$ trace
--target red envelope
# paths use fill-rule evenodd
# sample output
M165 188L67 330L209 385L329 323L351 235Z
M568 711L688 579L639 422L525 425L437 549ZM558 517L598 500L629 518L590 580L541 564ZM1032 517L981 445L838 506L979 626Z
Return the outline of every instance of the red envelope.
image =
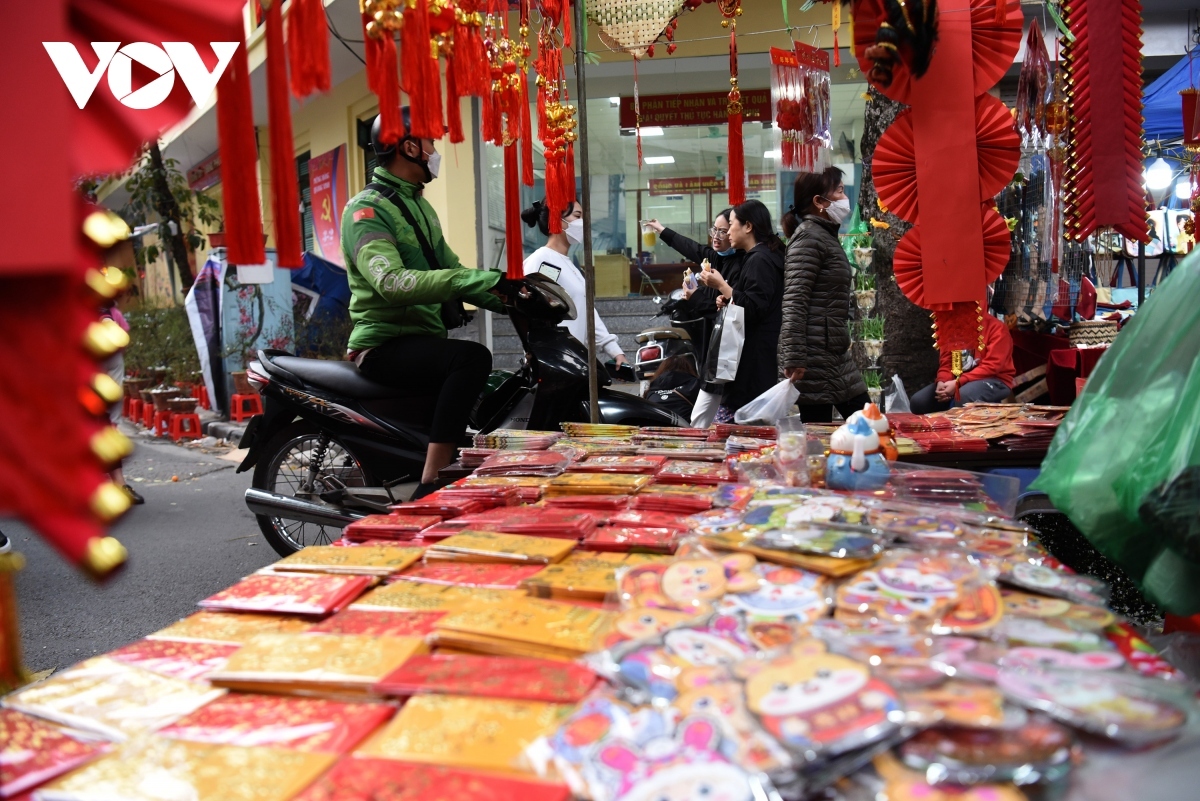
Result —
M424 636L433 632L436 622L446 614L444 611L394 611L355 609L349 608L341 611L319 624L309 629L309 633L386 636Z
M202 678L205 674L223 667L233 653L238 649L240 645L163 640L147 640L143 639L106 654L109 658L153 672L178 678L194 680Z
M584 538L579 547L585 550L619 552L661 553L666 554L674 553L680 538L685 530L678 528L630 528L606 526L598 529Z
M375 582L372 577L326 574L316 575L282 574L257 574L246 578L229 588L199 602L199 606L206 609L310 615L323 615L337 610L351 602Z
M107 745L81 741L69 736L59 727L15 710L0 708L0 797L8 798L35 787L78 766L105 751Z
M421 531L442 521L442 517L435 515L369 515L346 526L343 532L343 538L353 541L373 539L409 540L418 535Z
M423 693L436 693L562 703L577 703L595 686L598 677L591 670L577 663L541 659L445 654L412 656L398 669L375 685L374 692L395 696L408 696Z
M292 801L568 801L571 792L567 786L513 776L426 764L409 763L388 759L366 758L343 758L319 780Z
M349 751L392 716L395 707L381 703L350 703L319 699L243 693L228 693L158 732L157 736L203 743L243 746L266 746L296 751L343 754Z
M530 565L444 561L446 562L418 563L393 578L397 580L412 581L424 583L473 587L491 589L517 589L524 580L541 571L546 566L541 564Z

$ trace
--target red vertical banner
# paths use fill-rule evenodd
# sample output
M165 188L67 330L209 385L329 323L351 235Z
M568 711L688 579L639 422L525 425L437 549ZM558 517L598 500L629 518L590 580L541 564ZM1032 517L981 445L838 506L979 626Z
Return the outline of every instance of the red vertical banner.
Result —
M314 244L322 257L341 266L345 266L340 244L341 217L348 198L346 167L347 150L345 143L332 150L311 158L309 162L310 200L314 234Z

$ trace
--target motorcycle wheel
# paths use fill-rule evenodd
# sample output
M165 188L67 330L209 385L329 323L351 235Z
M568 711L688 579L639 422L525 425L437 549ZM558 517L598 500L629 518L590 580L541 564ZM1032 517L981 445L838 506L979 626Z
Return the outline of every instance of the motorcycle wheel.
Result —
M264 454L255 467L252 484L254 488L291 496L298 495L307 480L311 461L319 445L320 432L314 425L298 420L275 435L264 449ZM293 521L265 515L256 515L257 522L266 540L280 556L287 556L311 545L327 545L340 538L340 529L316 523ZM335 477L348 487L375 486L374 480L361 463L346 447L331 437L317 471L314 493L318 494L325 489L324 478Z

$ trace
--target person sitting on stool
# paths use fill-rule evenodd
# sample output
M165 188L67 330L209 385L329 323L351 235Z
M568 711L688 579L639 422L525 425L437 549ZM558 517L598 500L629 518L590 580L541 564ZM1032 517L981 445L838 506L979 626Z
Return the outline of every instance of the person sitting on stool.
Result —
M1001 402L1010 396L1015 375L1015 370L1012 357L1013 347L1011 335L1005 323L988 313L984 313L984 348L963 351L962 372L956 379L951 368L953 351L942 349L936 383L924 387L911 397L910 404L913 413L920 414L947 410L952 406L975 402Z

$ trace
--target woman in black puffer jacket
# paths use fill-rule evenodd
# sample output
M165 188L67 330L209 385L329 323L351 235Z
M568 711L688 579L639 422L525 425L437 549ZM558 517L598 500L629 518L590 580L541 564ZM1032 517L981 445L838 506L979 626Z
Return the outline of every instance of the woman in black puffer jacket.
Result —
M788 242L785 260L782 328L779 343L780 363L786 377L793 380L800 393L798 404L804 422L831 422L834 405L845 418L869 402L866 385L850 354L849 317L853 272L837 237L838 228L850 212L840 169L831 167L820 173L801 173L795 181L794 204L801 221Z

